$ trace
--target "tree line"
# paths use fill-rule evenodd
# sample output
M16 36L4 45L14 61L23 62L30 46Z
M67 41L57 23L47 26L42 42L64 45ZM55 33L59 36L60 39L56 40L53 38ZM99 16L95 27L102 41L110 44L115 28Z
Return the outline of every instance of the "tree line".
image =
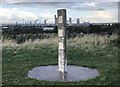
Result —
M67 32L70 33L74 33L78 34L82 32L82 33L87 34L93 33L100 34L107 34L111 35L113 33L118 33L118 29L120 24L116 23L111 25L110 24L106 25L95 25L91 24L88 26L81 26L83 25L79 26L67 26ZM5 35L6 34L11 35L26 34L32 34L47 33L57 33L58 31L58 29L56 25L53 30L43 30L43 28L39 26L15 26L13 27L9 27L5 29L2 29L2 34Z
M8 28L4 29L2 29L2 32L3 40L6 39L13 39L17 41L18 44L19 42L19 44L25 41L26 40L30 39L32 40L39 39L50 38L52 34L53 37L53 35L56 36L58 32L58 28L56 25L53 30L43 30L43 28L39 26L22 26L18 25L20 26L15 26L13 27L9 26ZM93 33L101 35L112 35L114 33L119 34L120 26L120 24L104 25L94 25L92 24L88 26L67 26L67 37L70 38L72 37L73 38L77 36L78 34L78 37L81 33L84 34L89 34Z

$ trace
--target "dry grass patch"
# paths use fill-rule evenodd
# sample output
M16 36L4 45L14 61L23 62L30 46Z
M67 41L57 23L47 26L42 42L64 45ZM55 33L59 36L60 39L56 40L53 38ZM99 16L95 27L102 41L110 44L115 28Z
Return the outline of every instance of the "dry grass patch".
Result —
M106 47L110 42L111 41L117 38L117 35L112 35L108 37L107 35L101 36L102 35L98 35L92 34L94 35L85 35L81 37L79 37L67 39L67 46L70 47L78 48L79 46L81 49L85 49L94 51L96 48L96 47L101 49ZM43 39L39 40L41 39L37 39L33 41L31 39L27 40L23 43L21 44L17 44L17 42L13 40L7 40L7 39L3 41L2 40L1 38L0 41L1 45L2 43L2 47L7 47L5 46L10 47L23 47L27 46L31 47L44 45L57 46L58 46L58 37L54 37L54 38Z

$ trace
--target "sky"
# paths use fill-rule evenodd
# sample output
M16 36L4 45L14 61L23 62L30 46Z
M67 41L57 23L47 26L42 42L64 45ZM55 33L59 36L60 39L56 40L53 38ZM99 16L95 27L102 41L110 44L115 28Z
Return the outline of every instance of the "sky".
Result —
M72 1L68 0L0 0L0 24L7 23L16 23L16 20L18 23L22 23L24 22L28 23L31 21L33 24L35 20L39 20L36 22L43 23L44 20L47 20L47 23L54 23L54 15L57 15L57 10L60 9L66 9L67 11L67 20L68 20L70 16L72 18L72 22L75 23L77 18L79 18L81 23L84 22L99 23L114 22L118 22L118 1L120 0L104 0L104 2L101 2L101 0L76 0Z

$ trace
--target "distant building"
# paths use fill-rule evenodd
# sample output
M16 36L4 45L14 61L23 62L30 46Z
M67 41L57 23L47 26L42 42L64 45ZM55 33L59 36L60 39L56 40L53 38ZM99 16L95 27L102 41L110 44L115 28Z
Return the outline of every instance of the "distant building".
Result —
M57 19L56 15L54 15L55 23L56 26L57 24Z
M79 18L77 18L77 19L77 23L79 26L80 22Z
M89 26L90 24L90 22L83 22L83 26Z
M73 19L69 18L69 25L72 25L72 20Z
M32 24L31 20L30 23L31 24Z
M47 25L46 20L44 20L44 25Z

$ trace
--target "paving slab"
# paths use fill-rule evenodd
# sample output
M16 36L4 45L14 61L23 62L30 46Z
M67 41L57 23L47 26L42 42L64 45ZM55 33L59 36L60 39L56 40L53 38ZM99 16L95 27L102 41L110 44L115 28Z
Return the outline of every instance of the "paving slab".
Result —
M68 65L67 68L67 73L63 73L58 71L59 69L58 70L58 65L50 65L48 66L42 66L34 68L28 72L28 76L31 78L34 78L39 80L54 81L69 81L67 82L74 81L87 80L92 78L96 78L95 77L99 76L99 71L98 73L97 69L94 69L86 67L72 65Z

